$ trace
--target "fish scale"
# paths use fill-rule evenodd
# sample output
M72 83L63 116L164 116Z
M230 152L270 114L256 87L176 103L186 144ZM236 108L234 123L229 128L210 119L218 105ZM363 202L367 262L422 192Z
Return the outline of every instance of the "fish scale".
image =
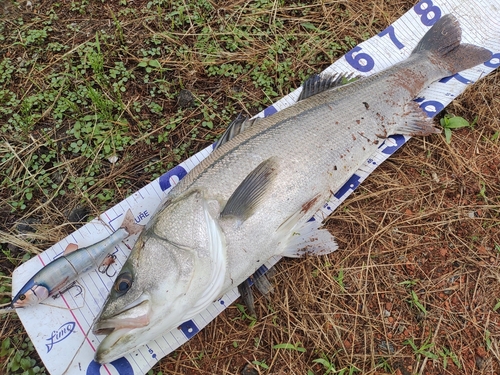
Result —
M461 32L457 19L451 15L445 15L424 35L408 59L372 76L339 86L339 77L319 77L305 85L305 91L298 103L266 118L233 123L216 149L173 188L135 245L94 324L94 334L108 334L99 345L95 358L98 363L109 362L166 332L175 328L204 309L214 300L241 283L267 260L275 255L297 257L307 254L325 254L335 250L337 246L331 234L310 218L348 179L376 149L385 137L393 134L424 135L440 132L413 100L430 83L490 59L491 53L483 48L460 43Z
M215 187L218 201L225 202L245 177L263 161L273 157L277 159L279 172L265 202L266 209L257 212L245 222L245 226L235 227L232 221L220 221L228 243L228 247L241 250L228 252L228 269L230 273L222 289L226 290L233 287L241 281L241 275L248 276L248 263L252 264L251 273L269 258L269 249L273 249L278 255L282 253L285 240L274 235L281 224L317 196L321 197L304 212L296 227L308 220L333 192L337 191L373 152L387 135L394 134L405 122L405 108L424 86L451 72L435 68L423 83L419 75L409 77L409 82L405 88L393 81L394 71L409 68L414 69L416 62L409 59L401 66L339 88L318 94L267 118L261 119L250 129L224 145L193 170L192 178L183 178L172 197L190 189L204 190L208 186ZM256 238L252 234L261 223L266 223L267 235ZM431 122L427 120L422 112L416 115L429 124L428 133L434 132ZM432 67L426 60L416 66L421 69L428 69ZM220 174L226 171L232 171L222 179ZM414 112L409 112L411 122ZM197 176L196 169L202 171Z

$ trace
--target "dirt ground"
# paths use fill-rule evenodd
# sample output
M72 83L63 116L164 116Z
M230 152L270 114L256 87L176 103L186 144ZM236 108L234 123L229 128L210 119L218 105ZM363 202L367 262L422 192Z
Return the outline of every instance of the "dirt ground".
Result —
M496 72L468 89L443 111L475 122L474 127L454 130L449 145L442 134L412 139L376 170L324 223L338 241L340 250L327 256L278 262L274 293L269 300L256 293L257 322L252 322L233 304L189 342L159 362L153 369L154 374L363 374L500 374L500 94L500 72ZM178 162L179 151L183 159L207 146L222 133L227 123L222 115L214 118L213 127L200 127L192 137L192 124L185 120L162 143L140 142L125 145L120 163L102 168L96 176L96 184L84 193L77 189L47 202L34 196L23 210L15 209L9 203L17 190L14 179L4 179L0 188L0 229L3 255L0 259L2 298L8 297L9 276L25 255L46 249L75 229L67 224L69 211L80 205L95 214L109 208ZM152 127L142 133L130 115L131 136L136 138L153 131L162 118L171 118L183 110L183 117L204 120L204 111L179 108L179 91L184 88L205 103L211 98L222 107L254 114L264 107L299 85L302 78L329 65L339 57L322 53L307 61L295 61L292 49L286 57L294 61L286 72L301 72L286 82L277 78L271 85L275 95L236 75L220 77L207 74L207 64L194 57L190 65L172 55L155 57L163 65L171 68L165 79L176 83L171 97L158 90L152 97L152 82L130 83L122 97L123 103L142 97L161 103L162 110L157 114L151 105L133 116L151 120ZM282 20L285 29L278 32L270 26L274 38L286 34L286 27L309 23L333 33L343 44L377 34L414 5L414 1L378 1L370 2L355 1L261 2L263 10ZM59 17L48 39L74 46L100 28L105 28L115 20L123 22L122 38L132 41L120 58L130 67L141 61L141 41L162 30L164 18L149 20L120 13L124 5L87 1L84 13L74 11L75 3L43 1L31 5L3 2L4 14L23 18L25 23L54 9ZM16 314L0 317L0 342L8 338L21 344L27 337ZM210 2L209 16L248 16L241 8L250 4L237 0ZM65 162L77 175L95 161L74 152L65 151ZM236 56L229 52L214 62L250 60L250 56L266 49L266 40L257 45L250 44L248 55ZM16 61L27 51L2 39L0 56ZM6 132L0 135L4 153L8 144L23 152L29 144ZM3 86L24 96L32 90L22 76ZM54 120L45 113L31 130L35 137ZM98 193L99 189L115 189L112 199L97 202L88 192ZM197 29L188 29L182 42L194 51ZM64 30L78 22L88 28L74 35ZM7 364L15 353L5 351L0 370L8 373ZM70 126L70 118L52 135L59 140ZM146 8L148 1L128 1L127 8ZM46 57L49 66L56 65L64 52ZM27 233L18 227L28 219L36 231ZM154 171L143 166L152 161L159 161ZM119 186L109 184L110 179L123 181ZM303 43L298 35L291 45ZM11 173L24 169L20 163ZM273 348L288 342L288 348ZM1 168L9 167L4 157ZM30 356L41 366L34 352ZM34 151L42 153L44 144ZM4 17L3 25L12 26ZM111 38L106 48L114 46Z

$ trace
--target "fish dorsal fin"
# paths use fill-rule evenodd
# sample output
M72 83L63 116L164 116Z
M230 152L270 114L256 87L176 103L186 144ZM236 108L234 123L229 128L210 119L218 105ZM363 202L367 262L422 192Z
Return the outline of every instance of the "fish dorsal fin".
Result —
M327 76L313 75L303 83L302 87L302 91L298 99L300 101L325 91L333 88L342 86L348 83L353 79L359 78L358 76L354 76L353 73L337 73Z
M239 114L229 125L214 147L214 151L215 150L232 139L236 136L242 133L247 129L256 123L260 119L258 118L250 119L246 116Z
M264 196L266 191L274 179L277 173L277 161L273 158L269 158L258 165L242 182L236 189L230 197L221 213L221 217L228 216L233 216L243 221L252 215L255 210Z
M434 127L432 118L428 117L425 113L419 106L416 102L410 102L405 105L405 115L401 117L401 122L397 127L393 133L398 134L413 136L419 135L420 136L424 136L436 133L441 133L441 129Z

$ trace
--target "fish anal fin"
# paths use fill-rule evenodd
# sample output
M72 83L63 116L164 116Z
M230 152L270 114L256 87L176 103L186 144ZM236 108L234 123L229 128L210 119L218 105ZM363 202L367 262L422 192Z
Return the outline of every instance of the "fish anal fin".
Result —
M441 133L441 129L434 126L433 119L427 116L426 114L419 106L416 102L408 102L405 107L405 115L403 115L401 119L401 123L396 127L394 134L399 134L413 136L426 136L432 134L437 134Z
M249 119L248 117L239 114L228 126L226 130L214 146L214 151L238 135L242 133L247 129L254 125L260 118Z
M338 246L333 236L325 229L319 229L321 223L315 220L310 220L299 228L294 230L290 235L286 243L284 251L281 255L294 258L301 257L307 254L320 255L325 255L337 250Z
M355 79L359 78L359 76L355 76L351 73L335 73L335 74L326 76L316 75L318 74L312 76L305 81L302 86L302 90L298 99L300 101L315 95L333 88L339 87L344 85Z
M230 197L221 213L221 217L228 216L235 217L242 221L244 221L251 216L261 201L277 173L277 163L274 158L270 158L260 163L250 174L249 174L236 189Z

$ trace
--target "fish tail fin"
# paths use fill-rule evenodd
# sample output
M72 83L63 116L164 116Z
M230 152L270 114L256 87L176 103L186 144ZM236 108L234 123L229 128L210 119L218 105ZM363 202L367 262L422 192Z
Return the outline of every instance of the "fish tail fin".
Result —
M436 63L443 66L452 74L454 74L460 71L471 68L490 59L492 54L487 49L470 44L460 43L462 32L457 18L451 14L447 14L437 21L432 27L424 36L412 52L412 54L420 53L424 51L432 52L433 58L437 59Z
M129 235L132 235L140 233L143 229L145 225L140 225L135 222L135 218L131 210L129 208L126 213L125 217L120 227L125 229Z

